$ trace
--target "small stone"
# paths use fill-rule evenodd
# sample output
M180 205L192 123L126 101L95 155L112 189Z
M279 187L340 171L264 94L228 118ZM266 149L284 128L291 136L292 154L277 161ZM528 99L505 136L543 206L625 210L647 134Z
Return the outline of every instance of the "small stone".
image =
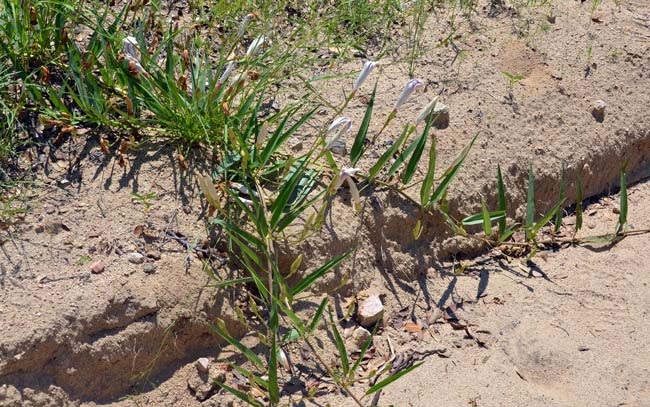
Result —
M45 228L43 224L37 224L34 229L36 233L43 233L45 230Z
M146 252L146 257L150 258L154 260L160 260L161 256L161 254L159 251L155 250L150 250Z
M615 206L615 207L612 208L612 212L615 214L620 214L620 210L619 208Z
M43 209L48 214L53 214L55 212L55 208L53 206L49 205L45 205Z
M195 363L196 368L199 373L206 373L209 371L210 363L209 359L204 357L203 358L199 358Z
M298 151L302 150L303 146L303 144L301 140L296 137L292 137L289 141L289 145L292 151Z
M362 327L358 327L353 333L352 336L352 340L356 346L360 349L362 349L365 344L368 340L370 338L371 334L368 330Z
M607 105L603 100L598 100L593 104L591 112L592 116L596 119L597 122L601 123L604 121L605 113L605 112Z
M214 366L210 368L209 373L209 377L211 382L214 383L224 383L226 379L226 373L222 368L215 366Z
M11 385L3 384L0 388L0 401L2 401L2 406L13 407L18 407L22 405L22 396L20 391L16 387Z
M359 323L363 326L367 327L372 325L383 318L384 308L379 295L373 294L375 295L371 295L360 303L358 307L357 315L357 319Z
M131 252L131 253L126 254L126 260L134 264L141 264L145 261L145 257L139 253L135 252Z
M97 261L91 264L91 272L94 274L99 274L105 271L105 266L102 261Z
M444 129L448 127L449 123L449 108L444 104L440 102L437 102L432 112L434 116L432 125L438 129Z
M143 271L148 274L152 274L155 273L156 269L156 267L154 264L148 263L143 266Z

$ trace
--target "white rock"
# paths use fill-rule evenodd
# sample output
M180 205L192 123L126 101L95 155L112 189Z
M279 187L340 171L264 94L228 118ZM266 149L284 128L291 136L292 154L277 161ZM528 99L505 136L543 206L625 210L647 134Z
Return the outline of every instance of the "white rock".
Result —
M210 364L210 362L208 358L199 358L195 363L198 372L201 373L205 373L209 372Z
M135 252L131 252L126 255L126 259L131 263L136 264L141 264L145 261L145 257L139 253Z
M444 129L448 127L449 123L449 108L444 104L440 102L437 102L433 110L434 119L432 124L434 128L440 129Z
M367 327L372 325L378 321L383 317L384 309L382 302L378 295L374 294L375 295L371 295L360 303L358 307L357 315L357 319L360 324Z
M593 104L591 113L594 118L599 122L604 122L605 112L607 105L603 100L598 100Z
M352 339L355 344L359 349L363 348L363 347L369 338L370 338L371 334L368 330L362 327L359 327L354 331L352 335Z

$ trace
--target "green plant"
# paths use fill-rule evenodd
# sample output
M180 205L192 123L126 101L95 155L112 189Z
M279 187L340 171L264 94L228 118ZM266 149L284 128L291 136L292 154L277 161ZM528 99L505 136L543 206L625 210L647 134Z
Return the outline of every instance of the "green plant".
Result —
M131 192L132 200L138 202L142 204L144 208L144 212L146 213L153 204L152 200L154 200L158 198L157 194L155 193L148 193L143 195L136 192Z

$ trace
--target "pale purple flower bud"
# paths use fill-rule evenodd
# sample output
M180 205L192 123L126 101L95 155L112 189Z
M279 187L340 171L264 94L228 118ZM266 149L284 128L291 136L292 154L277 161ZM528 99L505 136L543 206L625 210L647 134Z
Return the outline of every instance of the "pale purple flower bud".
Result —
M122 40L125 54L137 60L138 56L138 52L136 46L137 48L138 44L136 38L132 36L128 36Z
M403 105L413 92L420 88L424 87L424 83L417 79L411 79L403 90L398 99L393 110L397 110Z
M260 35L250 44L247 50L246 55L247 57L251 57L257 54L262 46L266 40L266 36Z
M369 75L377 64L376 62L372 61L366 61L364 64L363 68L354 84L353 91L357 91L363 84Z
M435 107L439 98L437 95L433 100L426 105L420 112L415 122L416 126L418 125L423 121L427 120L428 117Z
M344 167L339 174L338 179L334 187L335 192L341 186L343 182L347 182L350 190L353 206L357 212L360 208L361 201L358 188L354 182L353 177L361 169L355 168Z
M345 132L349 132L351 128L352 124L352 120L348 117L342 117L335 120L329 127L326 132L326 136L327 135L334 133L327 142L325 149L328 150L332 147L341 136Z
M241 37L244 34L249 23L255 16L254 14L250 13L243 17L238 30L237 37Z
M222 84L226 81L233 71L236 65L237 64L233 61L229 61L225 66L225 68L223 72L219 78L217 84Z

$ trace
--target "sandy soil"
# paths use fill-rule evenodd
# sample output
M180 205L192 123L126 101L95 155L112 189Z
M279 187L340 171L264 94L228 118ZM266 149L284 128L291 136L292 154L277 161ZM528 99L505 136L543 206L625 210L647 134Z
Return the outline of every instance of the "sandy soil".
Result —
M246 334L232 311L239 295L204 287L211 281L201 262L207 257L222 278L228 270L219 267L223 252L206 244L205 216L192 172L180 172L173 150L149 144L133 154L126 170L118 166L114 157L105 157L91 138L87 145L74 139L52 154L55 162L35 174L37 183L27 189L31 209L21 224L2 235L0 251L0 406L116 405L205 406L229 405L229 397L203 389L193 361L208 356L214 366L233 357L231 350L220 347L205 322L219 315L235 336ZM631 237L608 249L573 247L542 254L531 263L481 251L449 236L432 218L421 241L410 237L417 211L408 201L377 189L367 196L362 214L353 217L346 191L335 200L327 227L299 249L308 255L306 269L355 245L357 255L315 288L326 292L347 275L350 282L331 298L341 305L365 289L382 293L387 314L385 326L375 339L374 360L390 357L392 351L406 355L429 350L446 351L423 358L424 365L383 392L379 405L463 405L644 406L650 399L649 269L643 255L649 236ZM648 175L650 80L650 15L644 0L622 0L619 6L607 1L591 19L588 5L575 1L556 2L548 9L504 8L492 19L487 6L469 21L459 22L456 46L463 51L460 55L451 47L431 48L450 32L444 12L426 23L425 52L413 75L429 82L429 92L415 96L400 114L401 120L412 117L438 91L450 109L450 127L438 131L440 171L478 130L482 135L450 192L450 206L457 215L475 212L482 196L494 203L496 163L503 167L512 217L521 216L529 162L533 161L539 211L551 206L556 198L561 160L568 163L568 204L575 199L575 174L581 169L587 196L615 192L621 162L628 157L631 180ZM408 75L404 54L385 57L379 84L378 118L387 116ZM616 198L603 197L587 209L585 235L614 229ZM637 230L650 226L649 185L641 183L630 191L630 222ZM454 276L456 254L477 253L482 263ZM351 405L325 386L315 404ZM600 98L607 103L605 121L599 122L590 114L593 103ZM346 112L358 124L364 109L362 93ZM523 75L510 100L504 71ZM156 193L148 212L131 194ZM395 137L396 126L381 138L374 152L383 152L385 141ZM296 364L312 365L294 348L290 355ZM409 321L424 329L419 333L405 332L403 324ZM134 251L145 256L141 264L127 260ZM341 89L323 90L325 97L338 98ZM101 273L90 272L97 260L105 266ZM342 72L360 66L358 61L340 67ZM305 147L314 137L304 133ZM354 390L362 394L366 382ZM236 378L228 371L227 383Z

